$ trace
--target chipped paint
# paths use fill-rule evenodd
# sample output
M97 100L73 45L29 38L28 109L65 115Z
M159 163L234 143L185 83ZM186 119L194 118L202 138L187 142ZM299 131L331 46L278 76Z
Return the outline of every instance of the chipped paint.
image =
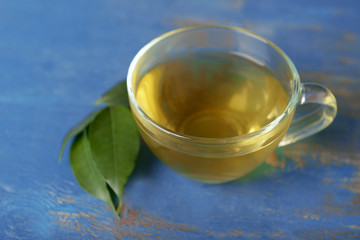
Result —
M326 193L322 198L322 204L316 207L305 209L299 209L295 211L295 216L303 220L311 220L322 221L326 219L333 218L341 218L349 216L360 216L360 209L358 204L351 202L347 203L337 202L334 197L331 193Z
M284 169L285 167L286 162L285 158L281 157L280 157L275 153L273 153L266 159L265 163L274 167L281 167L279 168Z
M342 39L347 42L352 42L356 41L357 38L356 33L351 32L347 32L343 34L343 38Z
M228 8L239 10L243 8L246 2L246 0L232 0L228 6L230 7Z
M343 227L339 226L340 227L336 227L336 229L326 229L322 227L314 229L309 228L307 229L298 229L296 235L298 238L306 240L323 239L355 239L359 238L359 234L358 231L353 231L356 229L351 229L347 227Z
M345 56L341 56L338 58L338 62L342 64L347 66L350 65L354 65L358 63L358 60L354 58L352 58Z
M161 217L148 213L144 212L133 207L133 209L124 203L121 210L120 217L115 217L112 219L103 219L98 215L90 212L86 213L82 212L78 212L50 211L50 214L56 216L56 224L63 228L77 232L81 235L85 235L85 233L89 233L92 237L97 238L104 231L111 232L117 239L121 239L124 237L133 237L139 239L146 239L151 236L152 237L161 236L161 232L166 231L175 232L200 232L199 228L187 224L170 222ZM103 211L110 211L107 208Z
M320 216L319 215L311 214L307 214L302 217L305 219L320 220Z
M183 18L179 16L175 16L172 20L174 26L179 28L182 27L188 27L192 26L201 25L216 24L217 21L215 20L210 19L194 18Z
M348 226L348 228L353 229L355 229L360 230L360 226L358 225L352 225Z
M244 233L242 229L241 228L237 228L230 232L222 233L221 233L209 230L206 231L206 235L208 236L220 238L231 237L255 237L253 236L259 237L259 234L257 233Z

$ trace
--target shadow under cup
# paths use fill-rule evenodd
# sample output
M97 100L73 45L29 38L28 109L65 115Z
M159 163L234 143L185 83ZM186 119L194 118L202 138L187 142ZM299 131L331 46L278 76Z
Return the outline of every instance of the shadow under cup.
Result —
M176 30L165 34L155 39L140 50L130 65L127 81L130 104L132 112L144 141L158 158L177 173L194 180L209 183L218 183L230 181L245 175L260 165L272 153L282 140L290 125L296 108L302 96L302 90L298 74L290 59L275 45L262 37L240 28L217 26L200 26ZM234 137L220 138L197 137L181 134L164 127L150 118L148 113L141 108L135 97L139 83L143 76L156 66L167 61L172 58L182 54L195 54L201 52L212 52L238 55L267 68L278 81L288 95L287 107L281 114L268 124L260 129L253 132Z

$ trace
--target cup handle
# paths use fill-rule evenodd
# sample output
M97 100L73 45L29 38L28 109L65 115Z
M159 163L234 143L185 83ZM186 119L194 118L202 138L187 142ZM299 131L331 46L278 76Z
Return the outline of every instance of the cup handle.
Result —
M289 128L284 137L278 146L284 146L298 141L314 134L322 130L328 126L332 123L336 115L337 111L337 104L336 99L330 90L324 86L316 83L303 83L301 87L301 92L300 100L297 107L297 111L309 104L316 104L317 106L314 110L303 113L298 117L292 121Z

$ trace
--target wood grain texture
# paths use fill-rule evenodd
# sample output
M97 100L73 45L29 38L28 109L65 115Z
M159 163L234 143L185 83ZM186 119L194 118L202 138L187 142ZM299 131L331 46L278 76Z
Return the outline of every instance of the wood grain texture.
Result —
M0 239L348 239L360 237L360 33L359 1L351 0L309 1L264 0L184 1L145 0L133 1L108 0L100 1L53 1L34 0L30 2L0 1L0 115L1 136L0 141ZM303 81L317 82L328 86L338 99L338 115L331 126L317 135L295 144L277 150L275 155L248 176L228 184L210 185L193 182L174 173L155 158L146 146L142 146L139 162L125 189L122 216L117 220L104 203L83 191L72 174L68 159L69 149L65 150L63 162L59 164L57 160L62 138L71 127L94 109L93 102L125 76L131 60L141 47L155 37L174 28L204 23L225 24L243 27L269 38L287 53L296 65Z

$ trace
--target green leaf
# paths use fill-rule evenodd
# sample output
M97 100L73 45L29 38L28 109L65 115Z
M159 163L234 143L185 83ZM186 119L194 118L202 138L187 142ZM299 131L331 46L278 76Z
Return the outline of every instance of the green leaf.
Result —
M120 82L108 91L101 97L95 102L95 105L105 104L109 106L123 105L128 106L129 104L126 80L121 82Z
M70 161L73 172L75 177L82 188L90 194L106 202L110 207L115 214L116 212L115 207L110 194L107 188L107 184L105 180L98 170L93 160L93 158L86 132L84 131L77 135L72 145L70 152Z
M65 136L62 143L59 155L58 161L60 162L63 154L64 148L65 150L66 145L71 138L76 135L80 133L90 124L100 111L99 110L94 112L93 112L90 114L84 119L69 131Z
M121 203L123 188L135 166L135 164L139 150L140 144L140 137L133 117L129 109L120 105L112 107L108 107L102 110L89 126L89 139L94 161L99 171L119 199L119 208L121 207Z

